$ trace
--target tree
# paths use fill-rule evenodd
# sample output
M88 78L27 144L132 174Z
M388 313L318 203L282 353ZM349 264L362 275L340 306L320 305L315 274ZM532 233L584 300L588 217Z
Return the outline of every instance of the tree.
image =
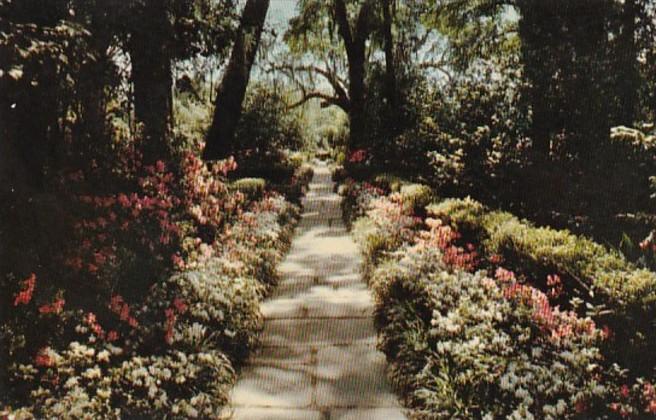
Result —
M292 75L299 71L321 76L327 81L333 90L332 94L323 93L315 89L309 92L300 84L303 96L298 105L312 98L320 98L325 105L337 105L348 114L350 127L350 148L356 148L362 146L366 125L365 101L366 97L366 74L368 57L367 42L375 27L375 11L372 0L364 0L346 4L345 0L333 0L329 2L322 2L315 0L306 0L299 3L300 15L291 21L291 28L285 36L293 51L315 55L311 62L323 62L324 66L314 64L308 65L286 66ZM348 82L345 83L342 70L346 73ZM331 45L339 41L339 49ZM341 60L344 55L345 63Z
M132 80L134 84L134 98L136 119L144 125L144 142L143 146L144 162L152 164L159 159L166 159L170 152L170 134L172 111L172 61L188 59L198 54L205 55L221 53L226 47L231 34L231 10L234 6L234 0L165 0L131 0L133 4L129 14L126 18L128 25L126 29L127 46L132 62Z
M259 45L269 5L269 0L248 0L243 10L240 25L234 42L230 59L221 83L217 90L213 120L208 132L206 146L202 156L206 160L218 159L228 155L232 150L234 134L241 115L242 105L250 77L251 68L254 62Z
M171 39L172 27L166 11L159 0L147 0L135 8L135 16L139 17L139 24L133 25L130 32L127 46L130 54L132 69L131 79L134 84L134 95L135 115L138 121L143 124L143 159L145 164L152 164L159 160L164 160L170 155L169 142L171 123L172 96L171 89L172 85L171 64Z
M592 143L609 137L610 104L614 93L610 87L608 74L615 70L611 65L609 37L610 21L613 16L613 0L582 0L574 2L563 0L534 1L530 0L481 1L465 0L432 0L430 10L438 16L433 21L435 26L448 36L457 49L456 64L465 66L479 58L497 54L518 53L526 82L525 96L532 116L531 136L537 157L546 158L553 152L552 141L555 136L566 136L565 150L570 156L587 157L596 149ZM515 35L518 41L519 50L513 49ZM517 19L507 18L515 12Z
M350 104L349 109L350 135L350 148L360 148L366 127L365 102L366 87L365 82L366 60L366 42L372 30L371 17L371 3L366 0L362 3L355 19L354 25L351 25L344 0L334 0L333 10L334 18L338 26L338 30L345 48L348 61L349 89Z

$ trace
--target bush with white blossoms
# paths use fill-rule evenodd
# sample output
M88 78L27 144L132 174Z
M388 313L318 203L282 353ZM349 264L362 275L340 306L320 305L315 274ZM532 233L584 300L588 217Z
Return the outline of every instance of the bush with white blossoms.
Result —
M64 351L57 351L49 347L41 348L33 364L13 366L15 376L23 381L38 380L40 385L29 394L33 404L31 414L37 418L89 418L91 412L96 417L118 417L121 411L112 404L112 390L115 385L110 372L113 360L121 357L123 350L110 344L101 345L85 344L73 340Z
M474 274L463 271L451 271L442 261L441 251L434 248L416 249L402 248L374 271L372 281L376 298L376 318L382 337L381 348L393 362L393 377L406 396L406 400L416 418L516 418L568 418L582 415L595 416L605 411L605 402L610 391L602 379L606 375L599 366L602 334L589 319L580 319L554 311L549 312L553 325L545 323L541 312L545 310L522 296L509 298L509 288L481 272Z
M458 205L449 200L421 209L408 209L394 192L374 199L363 191L364 199L353 198L348 205L363 207L345 210L344 216L362 215L353 225L353 232L364 256L363 270L374 292L376 303L376 322L380 335L380 347L392 365L391 376L403 396L413 418L502 418L519 419L542 418L643 418L656 414L656 388L651 381L633 376L610 356L618 345L612 330L580 309L584 302L570 292L557 272L547 270L546 280L534 278L539 272L525 271L510 254L499 255L488 252L489 241L481 241L468 226L483 216L486 210L481 206ZM557 255L563 251L555 243L542 245L542 255ZM498 227L513 217L505 212L488 224ZM445 205L450 209L447 219L437 210ZM451 223L455 217L464 222L457 225ZM537 240L528 234L522 241ZM517 274L505 267L520 269Z
M210 266L203 270L194 270L182 272L171 277L150 294L147 303L149 310L147 314L154 318L150 332L154 337L188 351L196 351L209 348L220 349L236 360L243 358L256 343L256 333L261 329L262 323L259 307L262 286L254 279L249 277L231 277ZM197 332L193 333L188 332L194 329L194 324L202 327L195 327Z
M262 326L259 303L277 281L276 267L289 247L299 208L277 192L265 191L262 198L233 209L236 216L206 230L192 230L182 241L182 248L173 260L178 270L164 280L152 284L142 302L128 304L121 295L113 295L107 309L110 316L80 311L62 311L63 300L38 307L39 312L80 324L65 336L44 337L45 346L32 358L16 362L11 366L12 388L25 389L26 401L17 408L0 408L0 417L33 418L206 418L217 416L228 402L229 391L236 378L235 370L257 343L256 337ZM16 300L21 304L29 302L34 286L29 278ZM213 213L210 209L203 214L213 221ZM306 184L308 179L306 170L300 181Z
M231 363L223 353L216 351L193 353L187 353L180 351L171 351L166 354L147 357L136 356L124 362L112 371L115 399L121 409L121 415L125 418L208 418L217 415L228 402L228 393L236 377Z

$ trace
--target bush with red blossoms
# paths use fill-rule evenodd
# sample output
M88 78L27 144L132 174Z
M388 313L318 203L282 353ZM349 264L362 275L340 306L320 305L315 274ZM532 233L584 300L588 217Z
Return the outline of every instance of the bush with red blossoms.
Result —
M21 281L10 276L13 317L3 327L12 332L8 342L13 355L9 368L11 389L15 392L13 413L27 413L39 417L58 417L81 410L102 417L115 417L121 408L123 415L160 417L175 411L182 417L219 412L224 405L238 365L256 344L256 333L261 329L260 301L277 279L275 268L288 246L299 211L280 194L268 190L255 202L231 187L227 177L238 166L233 158L207 165L195 155L187 152L174 166L160 161L151 166L142 166L134 143L122 145L120 163L111 171L103 188L90 188L95 175L77 171L66 175L63 193L70 197L72 226L70 246L57 250L57 259L62 265L61 275L53 276L46 271L26 274ZM309 181L307 169L299 167L297 176L289 180L291 191L302 190Z

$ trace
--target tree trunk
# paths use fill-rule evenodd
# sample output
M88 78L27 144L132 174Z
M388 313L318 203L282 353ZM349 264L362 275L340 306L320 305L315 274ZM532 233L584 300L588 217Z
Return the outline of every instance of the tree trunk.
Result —
M365 53L363 44L362 48L355 48L349 55L349 86L350 106L349 110L350 130L350 148L354 149L362 147L366 127L365 104Z
M350 130L349 149L353 150L363 146L365 132L366 128L365 99L366 88L365 83L365 56L366 42L371 29L369 23L369 2L365 2L359 11L354 30L351 29L344 0L334 0L334 13L338 26L338 31L345 45L348 63L349 85L349 116Z
M636 21L638 10L637 9L636 0L625 0L621 18L621 31L618 45L619 49L619 73L620 73L618 90L620 101L620 108L617 117L617 124L628 125L632 125L635 119L638 106L638 94L640 83L640 79L637 60L638 56L636 41L636 32L637 28Z
M232 49L230 60L220 85L217 90L213 120L208 133L206 145L203 155L204 160L213 160L225 157L234 151L234 134L241 115L243 101L263 29L270 0L248 0L242 13L240 27Z
M392 116L396 115L398 116L397 110L398 104L397 98L396 75L396 70L394 54L394 44L392 32L392 23L391 2L390 0L383 0L382 3L384 22L384 29L383 27L385 41L384 42L385 55L386 75L385 86L386 84L386 95L388 103Z
M157 0L148 0L141 11L144 18L142 23L131 35L129 49L132 66L132 80L134 84L134 96L135 114L137 121L143 124L143 145L142 150L144 164L149 165L153 164L158 160L165 160L170 157L170 149L169 140L170 136L171 94L172 81L170 49L166 42L161 41L170 38L170 24L165 10Z
M551 150L550 139L557 115L552 112L552 101L550 101L550 86L553 64L550 59L553 59L552 51L557 40L554 32L557 26L552 12L548 6L539 7L529 0L518 3L521 17L519 23L519 34L521 41L521 58L524 68L524 73L528 83L526 96L532 115L530 131L533 144L534 158L540 160L548 158Z
M105 88L109 82L107 76L107 69L111 67L110 60L107 54L107 50L111 44L112 34L99 22L102 18L97 13L92 16L91 32L95 35L89 39L89 48L93 57L87 60L81 70L78 82L81 108L81 124L77 127L80 131L77 137L81 143L78 147L83 153L78 156L79 160L73 163L77 168L91 169L94 161L102 165L111 149L111 142L108 134L107 115L106 109L107 99Z

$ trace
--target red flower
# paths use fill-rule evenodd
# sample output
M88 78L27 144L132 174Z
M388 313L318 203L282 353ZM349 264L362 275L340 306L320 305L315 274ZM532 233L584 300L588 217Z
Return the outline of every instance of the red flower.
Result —
M118 334L116 331L112 330L107 334L107 341L112 342L117 340L119 335Z
M130 201L126 195L122 193L121 192L118 196L118 202L119 202L121 206L125 208L130 206Z
M95 254L94 252L94 259L96 264L100 266L101 265L102 265L106 262L107 258L104 254L100 252L96 252Z
M620 390L620 395L624 398L628 398L630 394L630 390L628 386L623 384Z
M173 304L176 309L179 313L183 313L186 312L187 308L187 306L183 299L177 298L175 298L173 302Z
M17 306L21 304L28 304L31 300L34 292L36 281L36 276L33 272L28 278L23 281L24 288L15 298L14 302L14 306Z
M63 299L59 299L49 305L43 305L39 308L39 312L43 314L52 313L54 313L59 314L63 309L64 303L65 305L65 300Z
M41 349L40 349L36 356L35 357L35 364L38 366L46 367L50 367L55 364L54 363L54 359L48 354L50 350L46 347Z
M360 150L353 151L350 155L348 160L352 163L357 163L361 162L365 160L367 156L367 151L364 149L358 149Z

